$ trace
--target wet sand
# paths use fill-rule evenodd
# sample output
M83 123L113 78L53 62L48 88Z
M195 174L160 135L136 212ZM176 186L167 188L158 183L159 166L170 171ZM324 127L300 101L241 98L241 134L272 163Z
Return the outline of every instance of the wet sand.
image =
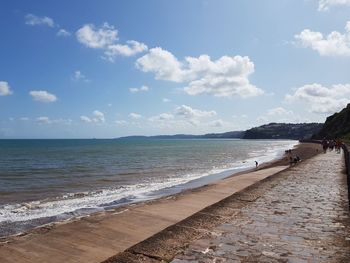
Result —
M250 170L199 188L185 191L176 195L156 200L118 208L113 210L94 214L90 216L62 223L53 224L39 228L19 236L3 239L0 248L0 262L100 262L150 237L168 227L175 224L232 195L289 167L289 159L286 157L277 161L262 165L256 170ZM293 151L293 155L297 155L303 160L311 157L321 151L320 146L315 144L302 143Z

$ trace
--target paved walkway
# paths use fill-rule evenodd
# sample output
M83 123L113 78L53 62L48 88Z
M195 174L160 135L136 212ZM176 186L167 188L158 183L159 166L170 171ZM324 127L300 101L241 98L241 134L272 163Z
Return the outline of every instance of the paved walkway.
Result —
M173 263L206 262L306 262L350 262L350 224L347 196L346 175L342 172L344 168L342 155L332 152L325 154L321 154L280 174L284 178L273 188L256 200L241 209L239 213L226 222L214 228L209 235L190 244L186 251L179 255L172 261Z

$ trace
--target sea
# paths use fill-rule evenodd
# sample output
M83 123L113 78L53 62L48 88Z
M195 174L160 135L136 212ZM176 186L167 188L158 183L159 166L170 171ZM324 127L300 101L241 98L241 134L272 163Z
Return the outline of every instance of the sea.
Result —
M18 234L43 225L55 222L70 220L77 217L86 216L96 212L107 210L120 206L153 199L177 193L187 189L198 187L218 180L239 172L255 167L255 161L261 163L270 161L282 156L285 150L290 149L299 142L291 140L250 140L228 139L69 139L55 139L51 140L0 140L0 237Z

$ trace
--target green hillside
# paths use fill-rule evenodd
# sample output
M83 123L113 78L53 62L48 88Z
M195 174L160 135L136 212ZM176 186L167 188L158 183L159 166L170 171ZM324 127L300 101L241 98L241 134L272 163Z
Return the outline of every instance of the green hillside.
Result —
M341 111L332 115L327 118L325 123L320 131L313 136L314 139L319 139L328 138L326 139L340 138L348 140L350 140L350 104L348 104L346 108L345 108Z
M272 123L253 128L246 131L242 139L298 139L296 140L303 139L309 139L322 128L322 124L318 123L302 123L298 124L286 123Z

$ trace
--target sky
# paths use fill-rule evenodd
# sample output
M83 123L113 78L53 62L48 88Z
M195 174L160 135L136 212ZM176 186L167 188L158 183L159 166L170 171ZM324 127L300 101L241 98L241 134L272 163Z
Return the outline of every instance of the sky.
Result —
M184 0L171 1L157 0L139 1L133 0L77 1L22 1L0 1L0 138L112 138L131 135L182 134L199 134L241 130L273 122L324 122L326 117L342 109L350 100L350 0Z

